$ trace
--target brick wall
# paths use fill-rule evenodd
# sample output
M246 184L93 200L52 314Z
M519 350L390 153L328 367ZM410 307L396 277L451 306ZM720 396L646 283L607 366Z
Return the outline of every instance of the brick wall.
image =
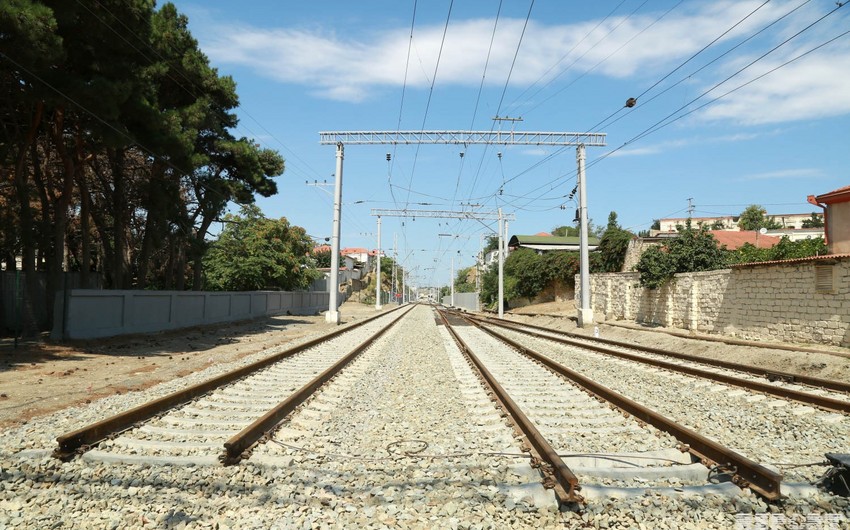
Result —
M639 273L591 274L591 301L595 320L629 320L703 332L730 335L738 338L850 346L850 258L827 258L768 264L749 265L709 272L678 274L662 288L652 290L639 287Z

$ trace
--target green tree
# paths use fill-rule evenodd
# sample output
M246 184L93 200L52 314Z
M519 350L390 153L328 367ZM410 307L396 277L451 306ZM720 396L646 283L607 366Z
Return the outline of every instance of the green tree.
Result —
M734 264L795 259L824 255L828 254L828 249L822 237L792 241L787 236L783 236L779 243L770 248L758 248L748 242L729 254L729 261Z
M561 237L576 237L580 236L578 226L565 226L561 226L553 228L550 233L554 236Z
M640 284L650 288L656 288L661 286L669 280L675 273L705 271L714 270L726 267L728 263L726 252L718 246L717 242L704 225L694 229L689 219L684 227L680 227L678 236L665 243L660 247L651 247L644 252L635 268L640 274Z
M485 255L490 252L498 249L499 245L499 237L496 235L490 235L487 239L483 249L483 254Z
M310 266L308 254L313 244L303 228L290 225L285 218L276 220L263 217L258 207L252 205L243 207L240 215L225 215L226 226L219 237L211 246L205 258L207 286L213 290L244 291L264 289L296 290L306 288L319 274Z
M824 227L824 224L822 216L813 212L810 218L802 221L802 228L820 228Z
M476 286L474 281L470 282L468 277L473 274L474 267L467 267L457 271L454 281L455 288L455 292L475 292Z
M762 228L771 229L775 229L782 228L780 224L775 221L775 219L766 215L766 209L762 206L753 204L747 207L739 216L738 224L741 230L758 230Z
M593 272L620 272L624 263L629 244L634 237L634 234L624 229L617 223L617 213L612 211L609 215L608 223L604 233L602 235L597 250L600 257L596 260L597 266L593 268Z

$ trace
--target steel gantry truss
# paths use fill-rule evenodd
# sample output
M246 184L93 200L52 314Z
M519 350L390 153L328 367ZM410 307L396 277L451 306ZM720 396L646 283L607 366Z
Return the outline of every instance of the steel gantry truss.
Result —
M504 261L507 254L507 222L515 220L515 214L504 214L500 208L496 211L485 212L469 211L425 210L397 209L372 209L371 216L377 216L378 231L380 235L381 216L411 218L437 218L483 220L497 220L499 224L499 270L498 313L500 318L504 316ZM452 294L451 300L454 305L454 268L452 263L452 270L450 277ZM378 272L378 281L376 287L376 297L380 300L380 272ZM379 234L378 243L378 256L381 252L381 243ZM377 305L375 309L381 309Z
M606 133L577 132L470 131L453 130L419 131L350 131L320 132L320 145L336 145L336 163L330 284L329 309L325 319L329 322L339 323L338 300L338 278L343 161L345 144L357 145L442 144L469 145L473 144L575 146L578 166L577 181L579 190L581 277L581 305L578 315L578 324L582 326L592 323L593 315L590 307L587 214L584 171L585 167L585 146L605 146ZM499 210L500 227L499 232L503 238L504 220ZM500 246L501 254L505 253L506 241ZM502 295L500 291L500 315L501 313ZM464 215L473 212L459 212ZM475 217L454 217L472 219Z
M470 145L479 144L572 146L580 145L593 146L606 146L604 133L494 131L359 131L337 132L320 132L320 143L324 145L334 145L340 143L351 145L410 144L453 144Z

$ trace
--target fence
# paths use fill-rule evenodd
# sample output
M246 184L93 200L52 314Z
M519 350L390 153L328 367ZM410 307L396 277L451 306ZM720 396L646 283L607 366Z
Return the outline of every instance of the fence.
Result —
M65 297L62 292L56 295L54 325L51 338L85 339L130 334L152 332L231 321L243 320L281 313L300 314L315 314L328 308L329 292L289 292L275 291L229 292L108 290L93 290L75 289L69 291ZM340 304L348 297L342 292L338 300Z
M31 336L40 331L50 330L46 299L46 284L47 274L43 272L36 272L34 283L31 290L27 285L27 273L20 271L5 271L0 273L0 335ZM97 289L101 288L101 278L95 274L90 274L88 285L82 285L80 272L65 272L59 286L60 290L86 288Z
M479 300L477 292L467 292L463 293L454 293L454 307L462 308L471 311L479 311ZM451 295L442 297L442 304L446 306L451 306Z
M850 256L823 256L818 258L741 265L728 269L706 272L677 274L667 285L655 290L641 288L638 273L591 274L591 304L597 320L630 320L709 333L717 333L747 339L829 344L839 346L850 346Z

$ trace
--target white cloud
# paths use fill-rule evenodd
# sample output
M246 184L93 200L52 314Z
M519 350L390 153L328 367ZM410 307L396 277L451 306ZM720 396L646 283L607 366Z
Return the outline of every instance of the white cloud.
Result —
M544 97L585 73L616 79L637 79L641 87L659 78L741 19L762 1L728 1L686 4L657 21L660 12L624 17L612 17L596 28L597 20L560 24L531 19L510 79L514 87L540 86L555 78ZM407 26L376 31L358 40L319 29L282 28L267 29L229 23L225 26L206 26L203 48L215 63L243 65L279 82L305 85L316 97L355 102L378 97L382 89L402 86L410 38ZM747 125L808 119L850 113L850 46L837 43L828 51L818 52L716 102L694 115L695 119L732 121ZM437 72L437 86L479 86L493 29L493 19L451 20ZM443 36L443 24L415 27L407 81L409 87L425 88L431 84ZM485 82L498 87L507 77L525 20L500 18ZM779 0L763 7L705 54L672 77L667 84L687 74L743 36L750 35L789 10L794 5ZM744 47L706 71L689 81L707 87L752 59L740 56ZM789 17L788 21L749 44L754 58L806 22ZM780 64L795 52L789 50L781 59L770 56L748 71L750 78ZM703 103L745 81L734 79L696 104ZM823 42L826 38L811 37L810 44ZM798 51L808 49L803 43L794 46Z
M813 168L794 168L792 169L785 169L746 175L742 177L745 180L773 180L790 179L813 178L811 179L822 178L825 176L821 169Z

